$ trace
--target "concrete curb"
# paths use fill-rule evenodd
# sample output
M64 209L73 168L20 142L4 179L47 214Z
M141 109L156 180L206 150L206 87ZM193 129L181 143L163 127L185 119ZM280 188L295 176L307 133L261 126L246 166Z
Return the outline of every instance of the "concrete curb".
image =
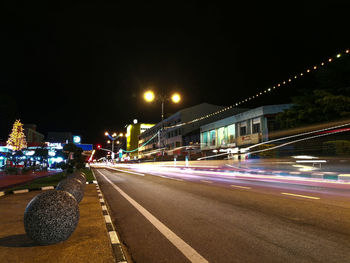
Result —
M55 188L55 186L43 186L45 187L30 189L24 189L16 190L6 193L6 191L0 191L0 197L3 196L13 194L18 194L30 192L35 191L39 191L54 190ZM97 181L95 180L88 182L85 183L88 184L97 184Z
M117 263L127 263L127 262L120 240L119 241L118 235L113 224L110 216L108 210L106 203L104 199L95 175L93 171L94 170L91 170L96 182L96 188L98 195L102 211L105 221L107 230L115 257Z

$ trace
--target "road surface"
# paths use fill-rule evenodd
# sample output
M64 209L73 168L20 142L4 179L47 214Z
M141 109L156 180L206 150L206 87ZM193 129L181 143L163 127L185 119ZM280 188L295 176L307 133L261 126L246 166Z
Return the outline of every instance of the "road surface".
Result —
M328 183L323 181L305 182L301 179L297 180L275 180L262 176L245 177L220 175L207 171L177 170L173 169L139 171L123 168L99 168L94 171L110 210L113 221L131 257L134 262L300 262L350 262L350 183Z

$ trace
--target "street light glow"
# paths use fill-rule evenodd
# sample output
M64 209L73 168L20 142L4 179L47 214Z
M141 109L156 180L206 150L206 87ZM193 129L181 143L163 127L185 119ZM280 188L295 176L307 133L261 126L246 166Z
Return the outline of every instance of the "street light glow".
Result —
M105 135L106 136L110 135L109 134L106 130Z
M122 137L123 137L123 133L120 133L119 136Z
M112 142L109 140L106 142L109 144Z
M178 93L174 93L176 94L173 94L171 98L174 103L178 103L180 100L181 99L179 94Z
M153 101L155 96L154 97L154 92L152 91L146 91L144 94L144 98L147 102L151 102Z
M117 136L116 132L115 134L114 132L112 136L114 137Z

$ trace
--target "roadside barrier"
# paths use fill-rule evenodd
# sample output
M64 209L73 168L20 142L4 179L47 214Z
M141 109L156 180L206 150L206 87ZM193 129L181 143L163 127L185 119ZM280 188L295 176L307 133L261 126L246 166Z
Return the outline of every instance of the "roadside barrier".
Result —
M76 172L60 182L57 186L55 190L50 190L36 195L28 204L24 213L24 225L27 235L33 240L42 245L46 245L55 244L67 240L77 227L80 216L79 211L79 203L83 198L86 181L85 174L78 172Z

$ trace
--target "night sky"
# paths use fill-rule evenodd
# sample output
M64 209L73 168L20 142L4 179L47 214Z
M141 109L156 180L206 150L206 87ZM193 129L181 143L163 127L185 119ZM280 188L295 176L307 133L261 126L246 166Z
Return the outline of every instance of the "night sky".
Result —
M171 1L138 3L133 1L105 4L100 1L75 4L35 4L30 1L25 4L18 2L1 8L1 60L0 82L1 88L0 141L6 140L15 118L20 118L23 123L37 123L38 131L45 134L49 131L68 131L82 135L83 143L99 143L105 141L102 134L106 129L110 131L123 131L124 126L136 118L141 122L158 122L160 118L160 103L146 104L142 98L143 92L151 86L156 91L168 94L175 90L182 94L184 100L178 105L165 104L167 114L203 102L228 106L274 84L349 47L349 9L345 1L335 1L306 3L295 1L282 1L278 4L256 3L250 2L229 5L224 2L204 1ZM293 85L254 102L250 107L266 104L288 102L297 90Z

